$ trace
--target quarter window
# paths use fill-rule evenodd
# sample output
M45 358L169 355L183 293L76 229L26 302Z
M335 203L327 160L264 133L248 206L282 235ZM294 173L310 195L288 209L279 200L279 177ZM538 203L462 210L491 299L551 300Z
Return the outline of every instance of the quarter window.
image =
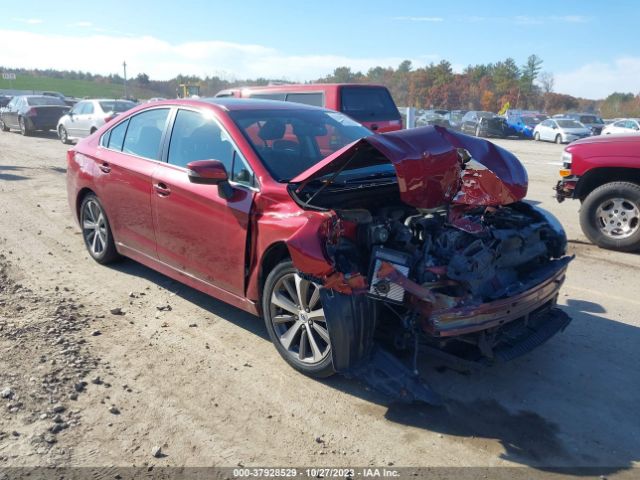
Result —
M167 109L153 109L145 111L134 116L129 119L129 126L126 133L122 150L123 152L154 160L158 160L160 155L160 147L163 131L164 131L169 110ZM112 134L112 139L115 132L115 128Z

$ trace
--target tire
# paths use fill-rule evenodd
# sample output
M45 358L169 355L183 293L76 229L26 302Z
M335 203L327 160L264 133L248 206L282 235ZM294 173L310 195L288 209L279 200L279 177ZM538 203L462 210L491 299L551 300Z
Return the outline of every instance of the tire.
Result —
M23 117L19 117L19 125L20 131L23 136L28 136L32 133L31 132L28 128Z
M555 139L555 143L557 144L561 144L563 143L562 138L563 137L559 134L557 135L556 135Z
M0 119L0 130L2 130L3 132L7 132L11 129L4 123L4 121Z
M89 134L91 135L97 131L97 128L93 127L90 130Z
M63 144L69 144L71 143L68 137L68 133L63 125L59 125L61 126L58 129L58 135L60 139Z
M535 141L540 141L540 136L539 132L535 132L533 137Z
M300 277L290 260L279 263L269 274L266 280L262 298L263 315L268 333L277 350L286 362L295 369L309 376L320 378L327 377L335 373L332 362L331 349L327 330L319 297L319 286Z
M610 249L629 252L640 249L640 185L628 182L609 182L593 190L584 200L580 212L580 222L582 230L589 240L600 247Z
M121 258L117 251L115 245L109 222L103 207L95 194L88 194L83 199L80 209L80 224L85 245L90 256L97 262L101 264L109 264Z

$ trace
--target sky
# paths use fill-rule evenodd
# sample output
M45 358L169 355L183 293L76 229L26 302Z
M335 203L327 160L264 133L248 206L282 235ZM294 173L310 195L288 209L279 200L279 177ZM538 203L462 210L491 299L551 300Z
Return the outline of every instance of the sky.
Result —
M603 1L597 0L537 0L533 2L498 1L364 0L325 0L321 3L299 0L171 1L68 1L60 2L23 0L19 2L2 2L0 9L0 66L78 70L105 74L122 72L122 62L126 59L129 77L145 72L153 79L169 79L179 74L216 75L229 79L266 77L298 81L313 80L331 73L337 66L348 66L364 72L374 66L396 66L408 58L415 68L445 59L453 65L454 71L462 71L467 65L500 61L512 56L520 66L533 52L544 60L542 69L554 75L556 92L591 98L603 98L614 91L640 93L640 51L637 47L637 29L640 22L640 0Z

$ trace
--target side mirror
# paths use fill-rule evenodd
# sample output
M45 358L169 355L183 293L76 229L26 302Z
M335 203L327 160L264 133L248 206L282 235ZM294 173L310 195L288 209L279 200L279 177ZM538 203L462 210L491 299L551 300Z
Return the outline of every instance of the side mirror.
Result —
M187 164L188 176L191 183L217 185L219 194L222 198L229 199L233 194L233 190L228 181L228 175L223 163L218 160L201 160L191 162Z

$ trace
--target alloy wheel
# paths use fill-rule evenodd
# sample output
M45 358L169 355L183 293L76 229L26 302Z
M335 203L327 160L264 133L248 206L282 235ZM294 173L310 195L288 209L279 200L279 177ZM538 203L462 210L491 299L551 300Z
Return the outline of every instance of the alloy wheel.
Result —
M303 278L297 273L288 273L280 278L275 284L270 303L270 319L279 342L289 355L304 363L311 364L317 364L324 360L330 353L330 341L323 309L320 300L320 286Z
M82 231L86 244L94 256L99 257L104 252L107 247L107 225L105 216L100 205L94 200L90 200L84 204L82 219Z
M617 197L603 201L597 208L596 214L597 225L604 234L614 239L621 239L629 237L635 233L640 227L640 209L638 205L628 199Z
M66 130L64 126L60 126L59 131L59 137L62 142L62 143L66 144L68 141L68 135Z

